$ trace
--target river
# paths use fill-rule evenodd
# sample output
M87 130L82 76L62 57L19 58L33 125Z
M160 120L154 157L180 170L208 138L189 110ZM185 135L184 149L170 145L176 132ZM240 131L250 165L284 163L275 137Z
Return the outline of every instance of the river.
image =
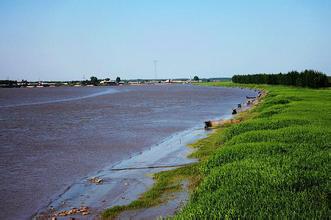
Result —
M135 154L141 152L175 134L197 126L203 127L203 121L220 117L231 114L231 109L245 100L245 97L255 95L254 91L236 88L204 87L189 85L150 85L146 86L90 87L25 88L0 89L0 155L0 219L30 219L36 211L47 204L77 180L89 174L126 159Z

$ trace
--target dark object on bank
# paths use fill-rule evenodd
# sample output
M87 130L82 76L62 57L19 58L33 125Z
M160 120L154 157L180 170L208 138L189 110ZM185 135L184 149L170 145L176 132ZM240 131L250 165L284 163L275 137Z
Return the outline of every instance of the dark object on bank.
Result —
M237 107L240 108L243 106L240 104L238 104Z
M210 129L214 127L224 126L225 125L232 124L236 124L240 122L239 120L235 119L223 120L225 119L221 119L219 120L205 121L205 128L206 130Z
M237 114L237 110L235 109L233 109L232 113L233 115Z
M203 128L207 129L211 127L212 127L212 125L211 121L205 121L204 124L205 122L205 127Z

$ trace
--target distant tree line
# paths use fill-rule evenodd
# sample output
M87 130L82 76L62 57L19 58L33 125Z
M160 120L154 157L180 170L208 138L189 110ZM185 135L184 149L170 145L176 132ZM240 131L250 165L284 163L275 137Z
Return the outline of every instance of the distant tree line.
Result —
M325 73L313 70L305 70L301 72L296 71L292 71L287 73L271 74L263 74L241 75L234 75L231 80L236 83L253 84L260 84L283 85L287 85L316 88L325 87L331 86Z
M98 77L92 76L91 75L90 80L89 82L88 80L83 83L87 84L91 84L96 86L101 84L99 83L104 80L104 81L109 82L110 80L110 78L100 79L96 78ZM115 83L116 82L118 85L121 81L121 78L120 77L116 77Z
M111 81L110 78L100 79L94 76L91 76L90 79L79 81L81 80L65 81L30 81L30 82L26 80L19 81L15 80L0 80L0 88L15 88L31 86L31 87L40 86L44 87L53 86L59 86L63 85L70 86L75 86L79 85L83 86L94 85L92 86L107 85L119 85L122 81L120 77L116 77L116 81Z
M17 82L18 81L10 80L0 80L0 87L18 87Z

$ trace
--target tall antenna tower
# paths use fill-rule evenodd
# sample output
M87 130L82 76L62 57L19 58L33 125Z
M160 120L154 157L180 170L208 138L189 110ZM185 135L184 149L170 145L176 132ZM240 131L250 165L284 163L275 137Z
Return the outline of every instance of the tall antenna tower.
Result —
M158 60L154 60L153 62L154 66L154 76L156 80L157 78L157 64Z

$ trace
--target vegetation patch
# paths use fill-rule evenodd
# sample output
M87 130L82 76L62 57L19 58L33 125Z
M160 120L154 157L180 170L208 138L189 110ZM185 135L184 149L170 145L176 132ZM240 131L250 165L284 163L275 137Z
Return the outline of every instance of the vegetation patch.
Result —
M205 148L210 142L222 145L214 149L210 157L199 164L199 169L203 178L198 187L194 190L189 202L174 218L179 219L213 219L236 218L284 218L327 219L330 215L330 180L331 167L330 163L331 131L331 89L310 89L294 87L259 85L259 87L268 91L268 95L260 105L254 109L253 114L242 123L228 126L219 135L216 131L211 142L208 138L202 141L200 148ZM244 86L239 84L228 83L206 83L202 85L217 86ZM247 85L246 87L256 88L257 85Z
M201 176L199 175L198 164L193 164L182 167L172 170L159 172L153 176L155 183L150 190L144 193L136 200L127 205L123 206L115 206L106 210L102 214L102 219L113 219L122 212L128 210L132 210L146 208L158 205L170 199L171 199L171 193L179 191L183 188L181 184L184 180L189 180L189 189L195 189L199 182L200 182Z

